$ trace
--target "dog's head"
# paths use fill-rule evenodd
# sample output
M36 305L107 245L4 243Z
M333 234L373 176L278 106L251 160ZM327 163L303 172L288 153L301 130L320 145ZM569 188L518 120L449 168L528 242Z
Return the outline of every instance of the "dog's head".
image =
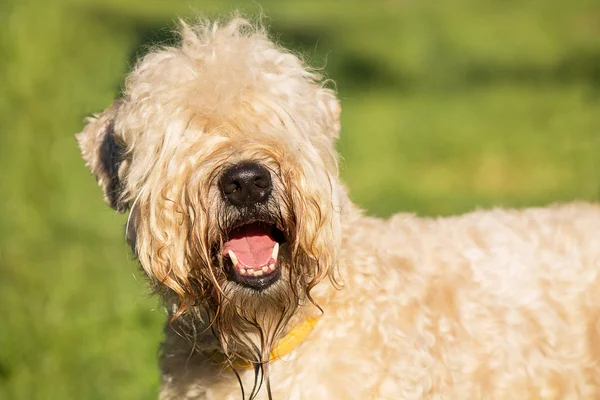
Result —
M105 198L112 207L122 212L131 210L126 234L140 263L156 288L175 305L172 315L208 315L226 354L251 355L263 361L297 308L311 299L310 290L335 270L340 237L340 210L344 195L338 180L338 163L334 145L340 129L338 100L321 75L305 66L297 56L273 44L262 29L238 18L222 24L206 23L193 27L182 24L180 46L156 50L142 58L127 79L123 96L96 118L90 119L83 132L77 136L84 158L104 191Z

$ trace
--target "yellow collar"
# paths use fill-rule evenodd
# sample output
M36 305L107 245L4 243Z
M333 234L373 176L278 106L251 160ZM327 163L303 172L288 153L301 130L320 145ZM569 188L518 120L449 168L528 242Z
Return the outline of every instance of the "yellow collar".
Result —
M301 323L297 325L285 336L281 339L275 347L271 350L269 362L274 361L286 355L296 348L306 338L316 325L319 319L318 317L309 317ZM250 369L254 367L253 363L239 357L237 357L231 360L233 367L237 369ZM231 368L227 364L227 360L224 354L220 351L215 351L210 357L216 364L223 365L227 365L226 369L230 370Z

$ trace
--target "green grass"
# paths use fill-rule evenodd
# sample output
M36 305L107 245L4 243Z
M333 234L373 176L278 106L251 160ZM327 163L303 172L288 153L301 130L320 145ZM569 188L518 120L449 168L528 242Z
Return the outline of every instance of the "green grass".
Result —
M398 210L443 216L480 207L538 205L559 201L597 199L600 180L600 5L597 1L519 0L394 1L366 2L262 1L262 8L279 42L297 49L337 82L343 106L343 130L339 148L343 156L342 174L355 201L374 215L386 216ZM156 356L164 316L156 300L150 297L123 240L123 218L104 206L99 190L82 164L72 134L81 130L83 117L110 105L135 57L153 43L172 40L169 30L178 16L192 16L198 10L211 14L240 8L255 15L259 10L257 3L122 0L94 1L5 0L0 6L0 290L0 399L155 399L158 386Z

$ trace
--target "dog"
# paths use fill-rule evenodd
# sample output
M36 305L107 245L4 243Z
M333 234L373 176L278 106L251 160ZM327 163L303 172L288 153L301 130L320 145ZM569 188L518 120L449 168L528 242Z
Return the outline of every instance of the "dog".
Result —
M163 299L168 315L160 360L162 383L160 399L600 399L600 208L597 204L575 203L520 210L492 209L449 218L424 218L402 213L385 220L369 217L351 202L339 176L335 143L340 133L340 103L328 80L317 70L309 68L299 57L275 44L261 24L236 17L224 20L181 25L179 45L155 49L140 59L126 80L122 96L103 112L89 120L77 139L84 160L102 189L108 205L121 212L130 212L124 233L152 288Z

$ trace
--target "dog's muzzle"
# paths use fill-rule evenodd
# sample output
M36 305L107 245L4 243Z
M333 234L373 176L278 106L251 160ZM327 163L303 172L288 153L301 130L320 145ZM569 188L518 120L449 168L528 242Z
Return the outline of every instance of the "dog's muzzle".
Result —
M219 187L224 201L228 208L235 217L235 222L230 226L225 234L225 240L220 251L225 261L229 279L241 285L257 290L264 290L281 278L280 260L281 254L281 247L286 241L283 229L266 205L269 201L273 188L271 175L268 169L256 162L246 161L230 167L224 170L219 180Z

